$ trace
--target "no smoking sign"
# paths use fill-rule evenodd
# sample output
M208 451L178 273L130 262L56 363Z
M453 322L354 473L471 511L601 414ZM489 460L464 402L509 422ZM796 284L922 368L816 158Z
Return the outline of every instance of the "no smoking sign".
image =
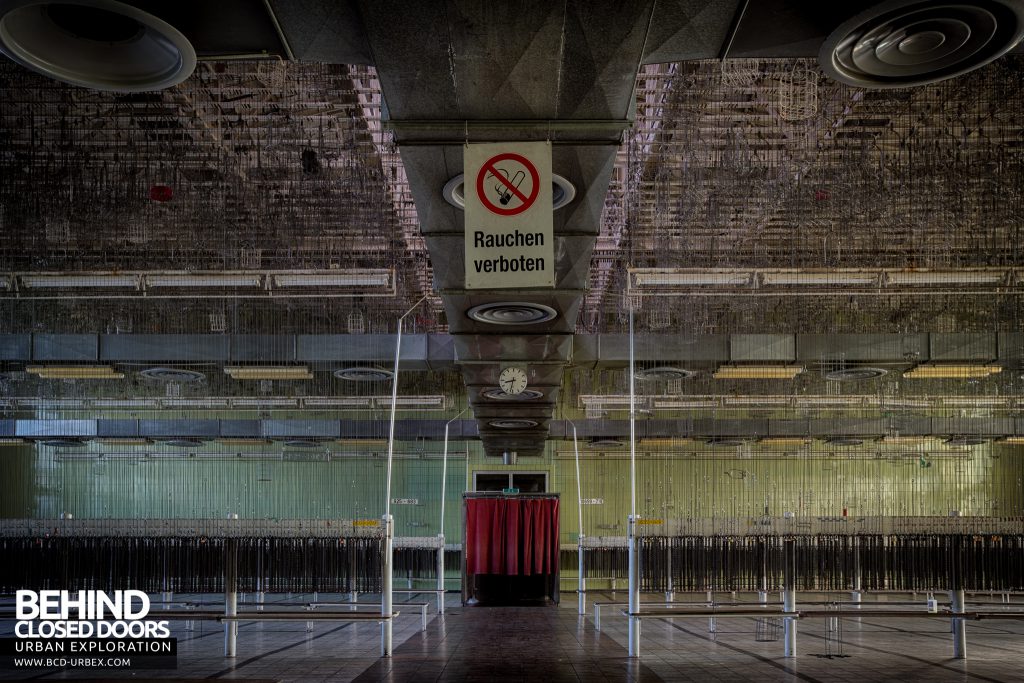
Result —
M465 255L466 289L484 289L554 287L554 254L552 220L551 147L547 142L520 143L468 144L464 147L464 177L468 180L465 195Z

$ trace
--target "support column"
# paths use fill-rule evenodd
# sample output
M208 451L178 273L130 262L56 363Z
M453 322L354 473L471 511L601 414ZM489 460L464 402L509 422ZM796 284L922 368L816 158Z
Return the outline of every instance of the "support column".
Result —
M225 615L230 617L237 616L237 539L228 537L225 541L225 559L224 592ZM236 658L238 621L224 621L224 656L230 658Z
M586 615L586 592L584 536L581 532L578 539L578 615Z
M953 632L953 659L967 659L966 632L966 624L964 619L960 617L954 617L952 620ZM951 610L954 614L962 614L965 610L965 598L963 590L950 590Z
M445 538L443 533L438 535L439 545L437 556L437 590L440 591L437 595L437 606L438 614L444 615L445 587L445 564L444 560L445 546Z
M636 526L636 518L631 515L628 521L628 543L629 595L629 611L628 652L628 657L639 657L640 631L641 622L639 617L633 616L639 612L640 608L639 586L640 582L639 571L639 551L637 547Z
M385 514L382 519L385 532L382 565L382 586L381 613L387 617L381 622L381 657L388 657L392 656L392 633L393 633L391 616L393 612L393 595L392 591L393 571L393 517L389 514Z
M795 588L796 580L796 562L795 541L791 539L784 539L783 612L795 612L796 608ZM784 655L787 659L796 657L797 624L795 617L784 617Z
M671 543L668 543L666 551L667 553L667 588L665 596L666 603L673 602L674 598L673 568L672 561L672 548Z

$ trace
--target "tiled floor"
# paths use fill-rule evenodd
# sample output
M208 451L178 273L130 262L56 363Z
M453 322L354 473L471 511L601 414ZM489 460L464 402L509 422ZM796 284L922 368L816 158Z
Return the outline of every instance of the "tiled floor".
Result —
M193 680L214 678L271 681L543 681L753 681L854 682L891 681L1024 681L1024 620L968 622L968 661L954 660L947 621L912 618L842 618L842 637L827 631L824 619L800 622L797 658L782 658L782 641L757 642L755 619L719 619L713 633L706 618L643 621L640 661L626 657L626 620L613 608L603 612L602 632L595 631L591 614L581 619L576 613L575 595L566 594L559 608L462 608L456 595L450 595L445 617L432 616L427 633L419 633L419 616L400 617L395 624L395 655L390 659L379 659L379 627L372 623L317 623L312 633L306 633L304 623L248 623L240 627L237 660L222 658L223 631L212 622L197 622L196 632L174 631L179 640L179 667L176 671L144 672L120 678ZM37 680L112 678L111 672L38 671ZM10 636L11 622L0 623L0 636ZM23 680L20 676L0 671L0 680ZM590 595L592 599L611 600L611 596Z

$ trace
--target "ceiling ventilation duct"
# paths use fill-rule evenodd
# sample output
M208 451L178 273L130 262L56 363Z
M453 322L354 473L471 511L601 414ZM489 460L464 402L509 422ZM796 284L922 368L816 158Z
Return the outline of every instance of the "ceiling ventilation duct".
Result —
M466 313L470 318L478 322L507 326L529 325L547 322L557 317L557 312L552 308L542 304L531 302L494 302L473 307Z
M529 419L501 419L491 420L488 424L492 427L499 429L514 430L532 429L540 426L537 421Z
M834 437L826 440L827 445L842 447L860 446L864 443L863 439L852 437Z
M746 440L738 437L716 437L707 439L705 443L709 446L714 447L739 447L745 445Z
M835 29L824 42L819 53L820 65L829 77L846 84L871 89L900 88L929 84L960 75L989 63L1011 50L1024 34L1024 7L1014 0L967 0L939 3L920 0L890 0L854 16Z
M698 374L694 371L676 367L661 366L637 370L634 375L637 380L669 381L689 379Z
M196 53L188 39L172 25L159 18L130 5L112 0L70 0L58 3L35 0L0 0L0 51L27 68L60 81L97 90L124 92L154 91L174 86L190 76L196 65Z
M571 203L576 194L576 188L569 180L557 174L552 174L552 209L557 210ZM459 174L448 181L443 188L442 194L447 202L459 209L465 209L465 199L464 178L463 174Z
M487 399L507 401L526 401L535 400L543 397L543 392L532 389L526 389L517 394L510 394L498 388L483 391L482 396Z
M944 444L951 446L976 446L986 443L986 439L978 436L973 436L955 435L945 440Z
M618 439L610 438L594 438L586 444L585 448L592 450L599 450L620 448L624 446L625 442Z

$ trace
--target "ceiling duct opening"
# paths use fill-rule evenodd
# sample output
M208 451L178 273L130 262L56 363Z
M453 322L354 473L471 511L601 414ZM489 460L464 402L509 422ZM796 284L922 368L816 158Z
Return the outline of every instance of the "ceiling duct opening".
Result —
M164 89L178 84L190 76L196 66L196 53L188 39L172 25L153 15L116 0L74 0L58 3L40 2L36 0L0 1L0 50L14 61L36 72L63 82L98 90L121 92L138 92Z
M706 440L706 445L713 447L739 447L745 445L746 440L738 437L714 437Z
M557 317L557 312L551 307L541 304L529 302L494 302L473 307L466 313L470 318L478 322L506 326L530 325L547 322Z
M181 439L170 439L160 442L165 445L178 448L197 448L202 446L204 442L198 439L179 438Z
M569 204L575 198L576 188L569 180L557 174L552 174L552 209L557 210ZM447 202L459 209L465 209L465 199L464 178L463 174L459 174L447 182L444 187L442 193Z
M612 438L594 438L587 443L585 447L590 450L597 450L621 448L625 445L625 442L621 440Z
M676 367L664 366L638 369L633 376L638 380L645 381L671 381L689 379L694 377L697 373L694 371Z
M824 42L819 53L819 63L829 77L852 86L875 89L900 88L929 84L957 76L989 63L1011 50L1024 34L1024 6L1013 0L971 0L937 3L920 0L890 0L854 16L835 29Z
M832 438L826 439L825 443L830 446L847 447L859 446L863 444L865 440L854 437L834 437Z
M379 382L390 381L393 376L393 371L382 368L374 367L350 367L334 371L333 376L339 379L355 382Z
M543 397L543 392L532 389L526 389L517 394L509 394L499 388L484 390L481 394L484 398L505 401L527 401L539 399Z
M206 378L206 374L196 371L183 369L162 367L155 367L143 370L139 372L140 377L150 380L165 382L188 383L195 383L204 381Z
M491 427L499 429L514 430L532 429L540 426L537 421L528 419L498 419L492 420L488 423Z
M52 439L45 439L38 442L41 445L53 448L78 448L83 447L87 444L84 441L76 439L60 438L54 438Z
M945 440L944 444L951 446L976 446L984 444L987 440L985 438L978 436L974 436L954 435Z
M843 368L830 371L825 374L825 379L832 381L861 381L879 378L887 374L886 370L874 367L854 367L852 368Z

